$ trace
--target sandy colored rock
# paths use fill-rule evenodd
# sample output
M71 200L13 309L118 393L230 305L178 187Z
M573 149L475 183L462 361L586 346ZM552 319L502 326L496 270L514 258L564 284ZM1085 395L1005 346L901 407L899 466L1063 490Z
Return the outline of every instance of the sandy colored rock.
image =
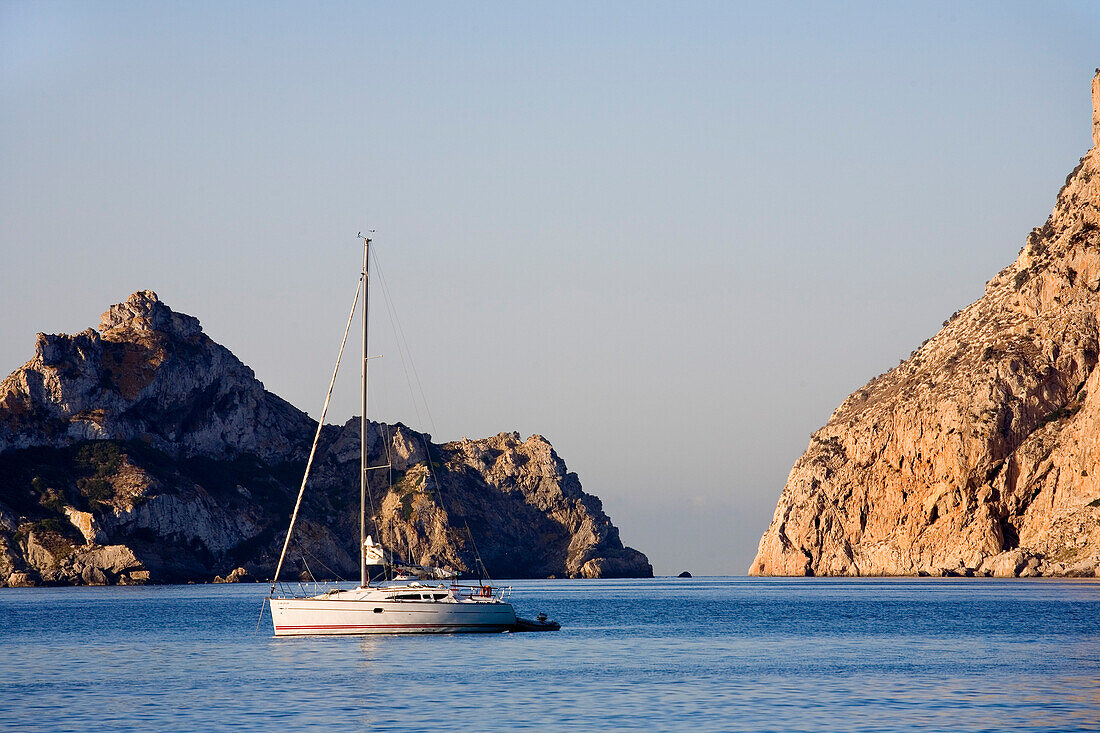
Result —
M93 566L86 566L81 569L80 578L83 585L107 585L109 581L107 575L100 569Z
M652 568L644 554L622 545L617 530L604 512L599 499L584 492L575 473L570 473L549 442L537 434L523 441L517 433L502 433L486 439L457 441L438 446L438 468L425 462L410 463L423 454L397 444L416 437L405 429L393 432L391 458L404 476L384 498L378 516L382 542L394 552L419 564L476 572L469 554L473 548L466 526L491 512L493 531L475 538L478 552L489 567L509 567L512 575L523 577L652 577ZM537 536L539 545L537 552L520 551Z
M85 512L77 510L71 507L65 507L65 515L84 537L87 544L94 544L106 541L106 536L99 528L93 514L89 512Z
M25 572L12 572L7 579L7 586L12 588L21 587L34 587L36 584L32 578Z
M213 583L237 583L250 579L250 574L242 567L238 567L223 576L218 575L213 579Z
M226 582L233 583L243 582L250 579L250 573L242 567L237 567L227 575Z
M993 577L1004 578L1015 577L1017 573L1026 563L1026 558L1024 553L1019 550L1010 550L990 558L985 565Z
M1093 143L1094 147L1100 147L1100 68L1097 72L1093 79L1092 87L1093 121Z
M37 571L39 575L45 579L54 579L58 572L61 560L65 559L65 555L57 553L57 544L54 537L49 533L32 531L28 532L22 544L23 548L23 558L26 563Z
M805 454L794 464L749 572L755 575L906 575L970 567L977 561L992 574L1062 574L1100 551L1100 370L1096 369L1100 347L1100 127L1100 72L1093 82L1093 146L1062 187L1048 222L1030 233L1017 259L988 282L983 297L945 320L942 330L920 346L897 368L878 376L847 398L813 437ZM1045 558L1046 565L1020 563L1018 551L1029 558Z
M109 545L95 548L82 552L76 556L76 560L84 564L115 575L119 575L130 570L139 569L143 566L130 548L124 545Z

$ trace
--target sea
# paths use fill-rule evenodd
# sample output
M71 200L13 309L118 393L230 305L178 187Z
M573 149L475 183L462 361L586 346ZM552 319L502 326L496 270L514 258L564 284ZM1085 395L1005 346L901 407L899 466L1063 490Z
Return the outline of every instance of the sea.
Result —
M274 638L264 602L268 588L262 584L0 589L0 729L15 731L696 731L1065 731L1100 729L1100 580L696 578L632 580L503 580L520 615L531 617L541 611L563 624L559 632L476 635Z

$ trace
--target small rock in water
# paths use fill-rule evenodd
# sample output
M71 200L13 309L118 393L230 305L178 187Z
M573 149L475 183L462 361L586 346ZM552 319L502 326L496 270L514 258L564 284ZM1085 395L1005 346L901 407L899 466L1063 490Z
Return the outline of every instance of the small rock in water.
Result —
M691 578L693 577L691 573L690 572L685 570L686 571L681 572L677 577L682 578Z
M146 570L134 570L120 577L119 584L122 585L143 585L149 582L150 578L150 571Z
M231 572L230 572L226 578L226 582L233 583L246 581L251 579L249 572L242 567L238 567Z
M242 567L238 567L224 577L220 576L215 576L213 583L236 583L252 579L248 571Z

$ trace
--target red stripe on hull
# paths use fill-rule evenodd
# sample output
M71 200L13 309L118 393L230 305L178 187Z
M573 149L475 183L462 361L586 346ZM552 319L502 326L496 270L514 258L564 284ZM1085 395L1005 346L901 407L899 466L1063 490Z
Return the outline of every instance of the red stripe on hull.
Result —
M329 629L352 629L375 628L450 628L454 627L471 628L507 628L506 624L472 624L445 623L441 624L397 624L375 625L316 625L294 626L276 626L274 630Z

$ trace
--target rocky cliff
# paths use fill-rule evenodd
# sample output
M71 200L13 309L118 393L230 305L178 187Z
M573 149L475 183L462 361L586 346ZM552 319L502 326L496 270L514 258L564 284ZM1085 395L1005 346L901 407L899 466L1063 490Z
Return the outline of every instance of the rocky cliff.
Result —
M265 390L249 368L203 333L197 318L173 312L148 290L108 309L99 326L72 336L38 334L34 357L0 384L0 585L85 584L205 581L221 576L271 578L316 423L287 402ZM624 546L597 498L586 493L545 439L507 434L439 445L405 426L369 423L368 461L391 468L372 472L372 533L402 559L474 573L477 554L494 577L582 577L649 576L653 572L644 554ZM291 552L287 577L309 570L317 577L357 577L359 420L325 428Z
M1093 81L1093 146L1067 180L1045 225L1032 231L1015 262L988 281L984 297L958 312L898 367L874 379L846 399L813 437L805 454L795 463L749 572L756 575L1093 575L1100 564L1100 370L1096 370L1100 341L1100 69Z

